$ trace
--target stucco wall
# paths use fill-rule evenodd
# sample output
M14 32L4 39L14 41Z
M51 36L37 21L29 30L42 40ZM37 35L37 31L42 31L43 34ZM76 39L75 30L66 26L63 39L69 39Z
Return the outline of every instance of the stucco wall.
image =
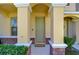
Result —
M11 23L11 17L16 17L16 12L14 13L7 14L7 13L1 10L0 11L0 36L11 36L11 26L10 21Z
M10 36L10 31L11 33L10 28L10 20L7 16L6 18L3 14L0 14L0 36Z
M71 11L69 12L76 11L76 4L74 3L70 3L70 5L69 6L65 6L65 11Z
M67 36L67 22L68 21L64 20L64 36Z
M33 12L31 15L31 21L30 19L31 23L31 30L30 28L31 33L31 37L34 38L35 38L35 30L36 32L35 27L35 17L38 16L44 16L45 18L45 36L48 38L50 38L50 15L48 13L48 15L45 13L37 13Z

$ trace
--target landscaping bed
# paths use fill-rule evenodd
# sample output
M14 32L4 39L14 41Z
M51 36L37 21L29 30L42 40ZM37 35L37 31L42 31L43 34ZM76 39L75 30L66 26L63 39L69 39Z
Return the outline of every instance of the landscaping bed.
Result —
M10 45L0 45L0 55L26 55L28 52L28 47L24 46L20 46Z

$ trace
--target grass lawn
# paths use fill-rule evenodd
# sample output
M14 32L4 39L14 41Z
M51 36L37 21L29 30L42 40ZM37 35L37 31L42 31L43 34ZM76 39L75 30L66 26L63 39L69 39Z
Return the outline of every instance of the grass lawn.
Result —
M79 55L79 51L73 48L69 50L67 49L65 50L65 54L68 55Z

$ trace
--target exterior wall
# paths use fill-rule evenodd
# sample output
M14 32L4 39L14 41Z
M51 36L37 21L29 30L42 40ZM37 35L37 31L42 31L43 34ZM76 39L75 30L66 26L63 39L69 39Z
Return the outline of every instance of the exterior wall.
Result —
M76 35L76 24L73 20L72 23L72 37L74 37L75 39Z
M72 20L71 22L69 18L68 25L68 36L71 37L72 37Z
M76 3L76 11L79 11L79 3Z
M70 5L69 6L65 6L65 11L71 11L69 12L76 11L76 4L74 3L70 3Z
M75 21L76 23L76 43L79 43L79 20Z
M48 14L46 17L46 24L45 22L46 26L45 30L46 28L46 34L45 32L46 38L51 38L51 20L50 16L52 15Z
M64 36L67 36L67 22L68 21L64 20Z
M5 11L1 9L0 10L0 36L11 36L11 28L10 23L11 17L16 17L16 12L14 13L8 13Z
M76 33L75 30L76 32L75 27L75 22L71 21L69 21L69 25L68 30L69 37L75 37Z
M9 18L4 16L5 15L0 14L0 36L10 36L10 31L11 33L10 28L10 19Z

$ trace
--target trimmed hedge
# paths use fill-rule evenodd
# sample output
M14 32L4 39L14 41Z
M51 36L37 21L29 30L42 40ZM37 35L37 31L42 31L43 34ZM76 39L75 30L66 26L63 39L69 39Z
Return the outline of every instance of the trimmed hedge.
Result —
M27 54L28 48L29 47L21 46L9 45L0 45L0 55L23 55Z
M72 46L75 42L75 39L68 37L64 37L64 44L65 42L68 46L68 48L72 48Z

